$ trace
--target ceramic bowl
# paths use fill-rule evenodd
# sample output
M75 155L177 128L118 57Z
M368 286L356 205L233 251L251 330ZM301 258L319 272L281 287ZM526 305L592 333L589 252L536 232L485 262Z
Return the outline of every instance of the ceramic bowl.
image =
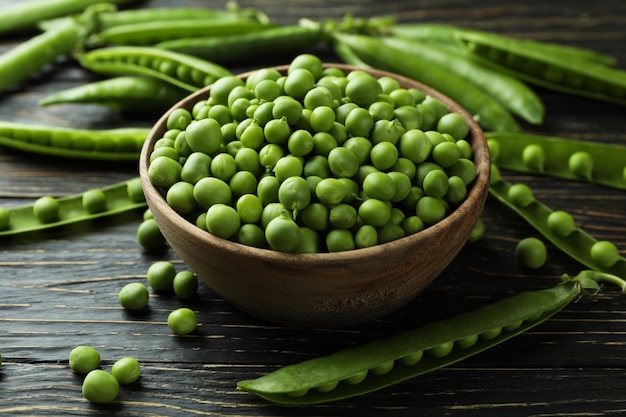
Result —
M140 172L147 202L163 234L172 248L187 266L217 294L235 307L258 318L276 324L300 327L343 327L367 322L384 316L404 306L429 285L451 262L465 244L482 211L488 193L490 169L490 159L484 134L468 113L447 97L422 84L400 76L377 70L366 70L376 77L387 75L396 78L402 87L419 89L445 103L449 110L461 113L470 125L469 141L473 150L473 158L478 174L463 202L443 220L415 234L390 242L367 248L335 253L293 254L247 246L214 236L193 224L174 211L166 202L162 191L152 185L147 176L148 161L155 142L165 133L167 116L174 108L183 107L190 110L195 103L208 97L211 90L209 86L183 99L159 119L149 134L141 153ZM325 64L343 69L346 73L354 67L340 64ZM277 70L286 73L286 65ZM239 75L244 79L250 74Z

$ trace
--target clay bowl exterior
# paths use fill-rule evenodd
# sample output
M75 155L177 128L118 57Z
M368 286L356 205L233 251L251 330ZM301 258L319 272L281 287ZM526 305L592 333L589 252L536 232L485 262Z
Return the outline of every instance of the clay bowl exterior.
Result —
M405 305L430 284L452 261L466 242L483 209L489 187L490 161L484 134L467 112L448 98L426 86L409 79L378 70L366 70L376 77L391 75L405 88L417 88L445 103L449 110L461 113L470 125L470 142L478 174L468 193L466 200L444 219L418 233L387 243L368 248L335 253L293 254L251 247L213 236L182 217L167 204L161 192L150 183L147 174L148 161L155 142L165 133L167 116L174 108L183 107L190 110L197 101L208 98L210 91L209 86L185 98L164 114L152 129L142 150L140 162L140 173L147 202L163 234L175 252L212 290L235 307L256 317L277 324L300 327L342 327L367 322L386 315ZM339 64L326 64L348 71L354 67ZM285 74L287 67L276 67ZM240 75L244 80L249 73Z

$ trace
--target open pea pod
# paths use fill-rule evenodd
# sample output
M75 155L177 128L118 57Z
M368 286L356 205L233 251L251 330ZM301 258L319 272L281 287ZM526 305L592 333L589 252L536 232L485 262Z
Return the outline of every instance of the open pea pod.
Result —
M612 282L626 292L626 282L615 276L594 271L583 271L575 277L563 276L561 283L552 288L522 293L437 322L429 323L415 329L399 333L385 339L381 339L331 354L284 367L256 379L238 382L238 389L255 394L272 402L295 405L304 405L341 400L375 391L452 364L490 348L544 322L581 294L593 294L599 290L598 281Z
M626 71L600 64L593 63L588 60L578 59L573 55L564 55L545 50L545 48L534 48L532 42L505 37L494 34L476 33L460 31L455 34L461 44L485 64L510 74L530 83L549 89L575 95L588 97L619 104L626 105Z
M546 238L562 251L578 262L594 270L612 274L624 278L626 277L626 258L620 255L616 247L608 241L599 241L579 227L576 227L573 223L566 228L550 219L556 212L535 198L530 189L526 187L524 199L512 192L516 188L525 184L512 184L501 177L497 166L492 166L492 171L489 193L518 214ZM605 254L596 252L596 249L601 247L610 247L610 253Z
M13 236L29 232L39 231L67 225L74 224L144 208L147 204L144 196L140 178L139 177L98 189L94 189L81 193L58 198L47 196L42 197L32 204L8 208L0 208L0 236Z
M493 161L501 168L519 172L524 172L547 175L563 179L587 181L619 189L626 189L626 146L548 136L520 133L494 132L485 132L488 141Z

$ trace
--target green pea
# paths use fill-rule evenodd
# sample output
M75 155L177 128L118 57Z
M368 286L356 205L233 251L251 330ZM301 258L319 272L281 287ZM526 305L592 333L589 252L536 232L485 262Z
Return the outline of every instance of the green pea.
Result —
M590 250L590 255L594 262L603 267L609 268L616 264L619 260L621 258L618 249L615 244L609 241L604 240L602 241L598 241L593 244Z
M188 299L192 298L196 294L198 287L198 281L196 276L193 272L185 270L177 273L174 277L173 282L173 286L174 294L179 298L184 299Z
M282 145L286 145L290 136L292 132L292 128L290 126L286 117L283 117L279 119L273 119L268 122L264 127L264 132L265 138L267 142Z
M267 246L265 239L264 232L262 228L256 224L250 223L246 223L241 226L235 237L236 241L242 244L254 247L263 248Z
M467 187L463 179L458 176L452 176L448 178L448 190L444 196L445 200L454 205L459 204L464 201L467 195Z
M94 347L83 345L82 346L78 346L71 350L69 357L69 367L75 372L81 374L86 374L95 369L100 365L100 354Z
M461 157L460 150L457 145L453 142L449 142L445 141L438 144L433 147L431 156L434 162L441 166L445 168L453 166Z
M33 211L35 216L40 222L45 223L51 223L57 221L59 218L59 209L60 207L58 201L54 197L50 196L43 196L36 200L33 204Z
M351 228L356 225L357 221L357 211L355 207L351 205L343 203L340 203L330 208L329 216L328 216L330 225L338 229L347 229Z
M268 243L272 249L284 252L294 252L299 247L300 241L300 229L296 222L288 216L284 214L281 214L269 221L265 229L265 236Z
M576 176L590 180L592 177L594 167L593 158L588 152L584 151L578 151L571 155L568 161L568 167L571 172Z
M351 177L355 175L359 167L358 157L350 150L344 147L337 147L332 149L328 155L328 161L331 172L337 177Z
M508 191L508 195L509 199L513 202L513 204L519 207L527 207L535 201L535 198L531 188L527 185L522 183L518 183L511 186Z
M282 147L276 144L265 144L259 151L259 161L262 167L269 171L274 169L278 160L285 156L285 153Z
M198 181L194 186L193 195L198 204L207 209L213 205L218 204L226 204L230 203L232 196L232 192L229 185L221 179L213 177L207 177Z
M301 213L301 219L305 226L313 230L318 231L324 231L328 228L329 224L329 220L330 210L328 206L322 203L312 203L304 209Z
M191 122L192 118L192 114L187 110L183 108L176 108L169 114L166 123L167 129L172 129L185 130Z
M248 193L250 194L245 194L240 197L239 198L236 203L236 209L243 223L255 223L260 221L263 209L263 205L259 197L252 193Z
M326 245L329 252L336 252L352 250L356 248L356 247L352 233L348 230L344 229L332 229L326 236Z
M526 268L537 269L544 265L547 259L547 250L543 241L533 237L529 237L521 240L518 243L515 251L517 260L520 265Z
M278 193L279 202L284 205L287 209L295 211L302 209L309 205L311 198L311 191L309 185L305 179L299 176L294 176L285 179L279 186Z
M397 162L399 154L397 147L390 142L380 142L372 147L370 154L370 159L372 163L377 169L381 170L385 170L389 169Z
M274 100L274 105L272 109L272 114L274 118L279 119L284 117L289 125L295 125L299 120L302 116L303 112L303 107L301 103L297 100L292 97L288 96L281 96Z
M211 163L211 171L213 176L224 181L229 181L232 176L237 172L237 166L235 160L233 156L227 153L222 152L214 156Z
M404 106L416 106L415 100L413 96L407 89L398 87L398 88L391 91L387 91L387 93L391 99L395 107L398 108Z
M250 194L255 192L257 188L258 181L256 176L252 172L248 171L236 171L232 176L229 181L229 185L234 196L241 196L245 194Z
M91 214L102 212L106 210L107 201L105 193L99 189L92 189L83 193L82 198L82 204L86 211Z
M169 291L173 289L173 280L176 273L174 265L168 261L159 261L150 265L147 271L147 282L155 291Z
M315 79L319 79L322 75L324 69L320 58L312 54L304 53L296 56L290 63L288 69L288 74L294 72L298 69L303 69L308 70Z
M429 349L427 349L424 353L428 356L435 358L441 358L446 356L451 353L454 347L454 341L449 341L433 347Z
M186 307L182 307L174 310L168 315L167 322L168 326L175 334L180 335L184 335L188 334L192 332L196 329L198 322L196 313L192 310Z
M275 80L269 79L265 79L260 81L253 87L253 91L256 98L263 101L270 102L279 96L283 94L282 88L280 86Z
M165 156L160 156L153 160L148 167L148 177L154 186L167 188L179 181L182 170L181 164Z
M264 144L265 138L263 128L258 122L255 118L251 123L247 125L241 134L239 139L245 147L254 149L258 149Z
M269 175L263 177L258 181L257 190L257 195L263 207L264 206L268 205L266 204L278 202L278 190L280 185L280 181L274 176Z
M432 170L425 175L423 181L422 187L426 195L438 198L444 197L447 193L449 189L449 181L448 177L444 171L438 170ZM463 180L460 180L462 185L464 186Z
M414 163L419 163L424 161L429 157L433 147L431 142L423 131L418 129L412 129L406 131L401 137L399 143L399 155L404 158L408 159Z
M308 131L303 129L298 129L291 134L287 142L287 146L290 153L295 156L303 156L308 155L312 151L314 146L314 142L312 134Z
M316 108L327 108L333 111L332 116L333 121L334 119L334 110L331 108L335 105L336 101L335 97L331 91L327 87L319 85L319 82L317 85L307 92L303 100L304 108L313 110L314 113Z
M444 219L446 215L446 205L443 199L430 196L425 196L416 202L416 215L427 225L432 225Z
M363 181L362 188L368 197L374 198L383 201L389 201L396 195L396 184L393 178L385 172L373 172L368 174Z
M301 176L304 168L301 159L295 156L291 155L286 155L277 161L273 171L277 179L281 182L290 177Z
M314 87L315 83L315 77L309 70L302 68L294 68L289 72L285 81L284 90L286 94L298 100L302 100L308 91Z
M522 152L522 161L526 166L539 172L543 171L545 164L545 159L546 157L545 152L542 146L537 144L528 144Z
M401 225L404 231L405 235L410 235L419 232L423 230L425 226L423 220L416 215L412 215L414 216L409 216L405 218Z
M484 236L486 228L484 221L482 219L478 219L477 223L473 227L467 242L476 242L482 238Z
M355 234L354 239L356 248L364 248L374 246L378 244L378 233L377 228L371 225L366 224L361 226L360 226Z
M560 236L567 236L574 232L577 228L574 219L570 213L563 211L552 211L548 216L547 221L547 225L550 230Z
M437 123L437 131L450 134L456 141L463 139L468 135L469 131L469 125L465 119L460 113L455 112L451 112L442 116Z
M313 153L327 157L329 155L330 151L338 147L337 140L330 133L326 132L316 132L313 136Z
M118 299L120 303L125 309L132 310L139 310L144 308L148 305L149 299L149 290L143 283L133 282L125 285L120 291L118 295Z
M423 128L422 116L419 110L416 106L408 105L404 105L406 106L401 106L394 109L394 115L396 119L400 121L402 126L407 130Z
M165 246L166 240L161 231L155 219L152 218L142 221L137 230L137 239L139 244L144 248L150 251L155 251L163 249Z
M326 132L330 131L334 124L335 120L335 112L332 107L328 106L318 106L313 109L310 118L310 124L312 129L317 132Z
M391 215L391 209L389 204L377 199L371 198L362 202L358 209L358 213L364 224L368 224L377 227L381 227L389 222Z
M115 362L112 366L111 373L120 384L129 384L134 382L138 380L140 376L141 370L140 365L136 358L130 357L123 357Z
M345 118L344 124L349 134L353 136L357 136L368 137L374 123L373 117L366 108L356 107L349 111Z
M88 373L85 378L82 385L82 394L84 398L93 403L109 403L115 400L119 394L120 390L119 382L117 380L113 375L103 370L95 369Z
M368 108L371 104L375 102L378 96L382 92L382 88L377 79L369 74L360 74L360 75L350 78L345 88L345 94L350 101L364 108Z
M194 185L187 182L181 181L172 185L166 192L166 201L176 212L183 214L188 213L194 210L198 204L194 197Z
M212 234L221 238L228 239L236 233L240 227L241 219L235 208L232 207L226 204L219 203L211 206L207 212L206 222L207 230Z

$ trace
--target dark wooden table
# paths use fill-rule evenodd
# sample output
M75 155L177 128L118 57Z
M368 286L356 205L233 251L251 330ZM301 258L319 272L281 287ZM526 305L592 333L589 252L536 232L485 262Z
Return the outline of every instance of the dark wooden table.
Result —
M0 352L4 359L0 372L0 414L6 415L245 416L609 416L626 414L626 300L611 288L592 299L574 303L545 324L498 347L453 366L359 398L315 407L291 408L272 405L256 397L235 390L236 381L255 377L283 366L406 329L523 291L552 286L563 272L576 274L582 267L548 244L549 262L539 270L529 271L516 266L513 249L520 238L537 235L529 225L491 198L483 211L488 232L480 242L466 246L448 269L412 303L394 314L366 325L334 330L284 328L259 321L234 309L201 284L197 298L183 302L173 297L152 295L148 311L133 315L118 306L117 293L125 283L144 280L147 267L156 260L173 260L179 269L185 268L172 251L157 256L144 252L134 238L141 212L80 226L0 241ZM242 6L254 5L282 24L295 22L299 17L340 18L347 13L362 16L392 14L402 21L441 22L592 48L616 56L626 69L626 3L621 0L573 1L411 1L407 0L344 2L321 0L314 2L269 0L258 2L240 0ZM0 205L7 207L25 204L44 194L67 195L137 176L136 164L88 163L41 157L4 149L0 150ZM29 81L24 87L0 97L0 119L74 127L149 126L154 120L127 119L96 106L37 107L37 100L49 92L83 83L95 78L70 62ZM613 240L624 254L626 247L626 192L588 184L506 173L511 181L524 181L535 189L537 197L554 209L568 209L583 228L599 239ZM548 112L543 126L525 126L526 131L626 145L626 108L540 90ZM105 369L121 356L135 356L144 368L139 382L123 388L118 401L106 406L94 406L81 397L81 378L69 371L67 359L71 349L86 343L100 350ZM175 338L166 326L167 313L178 306L189 306L198 312L200 324L195 334ZM222 8L223 1L178 1L176 5ZM139 3L147 7L172 6L172 2L156 0ZM23 38L13 38L0 43L3 51Z

